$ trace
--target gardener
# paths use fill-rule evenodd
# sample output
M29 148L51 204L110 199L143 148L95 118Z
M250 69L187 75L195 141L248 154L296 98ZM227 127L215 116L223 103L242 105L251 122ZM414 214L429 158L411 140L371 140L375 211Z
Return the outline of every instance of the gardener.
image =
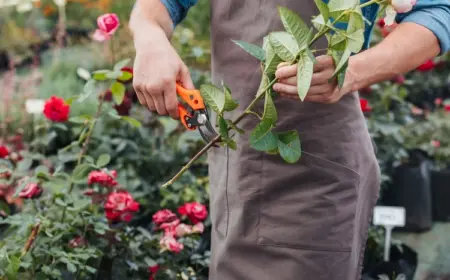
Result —
M211 191L212 253L209 279L219 280L360 280L364 250L371 213L378 197L380 182L380 174L373 146L360 107L357 91L368 86L414 69L425 61L450 50L450 0L419 0L411 12L399 15L400 24L386 39L376 46L351 57L345 84L339 91L335 82L327 82L336 68L329 56L317 56L312 83L305 102L293 101L289 98L276 98L276 105L279 110L278 127L281 131L295 129L299 131L302 143L302 156L297 164L287 164L278 156L272 156L252 149L248 144L248 135L238 136L238 149L214 148L209 154ZM211 0L212 80L219 85L222 81L231 87L233 96L239 100L240 108L245 108L257 92L261 77L259 63L231 41L240 40L261 45L263 37L272 31L282 30L276 5L287 7L307 20L318 13L313 0ZM188 69L169 42L174 26L179 23L197 0L139 0L131 16L130 26L134 34L136 52L134 86L141 103L162 115L168 114L177 119L176 80L191 90L193 86ZM278 82L273 89L286 97L296 98L296 67L282 66L277 71ZM373 5L363 9L365 17L373 23L378 7ZM255 127L257 120L249 117L239 123L247 132ZM321 40L315 47L319 49L326 48L326 40ZM366 48L372 28L367 24Z

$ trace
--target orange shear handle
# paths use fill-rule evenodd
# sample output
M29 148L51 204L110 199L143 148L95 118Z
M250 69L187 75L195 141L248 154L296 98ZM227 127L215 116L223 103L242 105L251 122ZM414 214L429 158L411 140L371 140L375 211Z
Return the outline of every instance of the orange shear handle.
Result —
M194 110L200 110L205 109L205 107L204 102L199 90L188 90L183 87L178 83L176 85L176 90L179 96Z

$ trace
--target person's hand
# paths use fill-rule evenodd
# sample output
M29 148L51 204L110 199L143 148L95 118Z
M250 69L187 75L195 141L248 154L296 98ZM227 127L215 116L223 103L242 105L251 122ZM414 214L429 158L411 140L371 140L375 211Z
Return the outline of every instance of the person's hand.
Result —
M133 85L140 103L145 106L161 115L169 115L174 119L178 118L178 103L176 91L176 82L178 82L187 89L193 89L194 87L188 68L183 62L171 44L166 34L157 24L146 27L145 38L135 38L136 55L134 65L134 72Z
M338 88L337 80L333 79L329 81L333 74L335 69L334 61L331 56L324 55L316 58L317 62L314 66L312 79L310 88L305 98L306 101L331 104L329 103L335 103L341 99L345 94L351 91L352 81L350 71L348 71L342 89ZM273 89L281 95L288 98L299 99L297 91L297 64L291 65L282 62L278 67L275 75L278 80L278 82L274 84Z

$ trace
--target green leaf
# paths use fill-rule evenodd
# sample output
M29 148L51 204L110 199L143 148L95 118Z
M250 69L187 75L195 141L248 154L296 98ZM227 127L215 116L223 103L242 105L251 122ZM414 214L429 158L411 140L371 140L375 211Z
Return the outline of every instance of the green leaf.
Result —
M323 16L321 15L317 15L319 16L314 17L311 22L312 22L313 26L318 30L320 31L325 24L326 22ZM317 1L321 1L323 0L319 0Z
M225 85L223 86L224 90L225 102L223 111L232 111L238 107L239 103L232 98L230 89L226 86Z
M268 122L270 122L274 127L277 121L277 111L273 101L270 93L268 91L265 95L264 112L262 118L263 120Z
M314 62L310 57L306 51L303 51L300 55L297 68L297 85L299 98L303 101L305 98L308 92L311 85L311 81L312 79Z
M235 150L237 149L237 144L234 140L230 138L227 138L223 140L230 149Z
M251 146L255 149L261 151L269 151L275 149L277 146L277 138L275 134L271 130L273 126L271 122L262 120L251 133L249 141Z
M314 0L316 5L319 10L320 14L323 16L324 22L327 22L329 18L329 10L327 4L322 0Z
M334 64L336 65L335 73L334 71L333 76L334 77L341 71L348 61L348 60L351 55L351 50L347 49L343 52L336 51L332 51L332 56L335 60L336 61L334 62L338 61L340 62Z
M102 154L102 156L101 154L97 160L96 165L99 167L103 167L107 165L110 161L111 160L111 156L108 154Z
M258 97L265 93L268 89L267 88L269 84L269 77L264 73L263 72L261 80L260 85L257 92L256 97Z
M119 70L126 66L130 63L131 59L128 58L123 60L115 64L114 69L116 71L121 71Z
M328 7L330 12L341 11L351 9L355 7L359 4L359 0L330 0L328 3Z
M131 125L137 128L141 127L142 126L141 122L140 122L136 119L132 117L126 116L122 116L121 119L127 122Z
M298 161L301 156L301 147L298 133L294 130L285 132L277 133L278 143L278 148L280 155L286 162L290 163L294 163Z
M287 32L292 35L297 42L299 48L303 47L304 45L308 43L307 40L309 31L309 27L307 25L297 14L290 10L284 7L280 7L278 8L281 20Z
M8 280L17 280L18 278L18 271L20 267L20 260L18 257L14 256L9 256L9 263L5 271L8 278Z
M85 164L81 164L76 166L72 174L72 176L73 180L77 181L81 181L87 178L87 176L91 168L89 165Z
M281 58L283 61L287 61L291 62L294 61L300 50L298 45L293 36L286 32L273 32L269 34L269 40L277 56Z
M225 111L231 111L238 107L238 103L233 99L230 92L228 88L224 86L223 91L214 85L210 84L205 84L200 87L201 94L204 100L211 109L216 113L221 114Z
M97 270L96 268L89 266L85 266L84 268L89 272L92 274L95 274Z
M277 66L283 61L276 53L269 40L269 37L265 37L264 40L264 48L266 52L266 55L264 72L269 75L273 75L276 71L277 70Z
M76 266L72 263L68 262L67 261L66 265L69 272L75 273L77 270Z
M130 80L133 76L133 74L127 71L121 71L121 75L117 78L122 81L126 81Z
M90 95L94 93L96 81L92 79L91 79L87 81L83 89L83 91L78 98L77 101L80 102L80 103L85 101Z
M365 26L364 21L361 10L359 8L358 12L354 11L350 15L349 21L347 29L348 44L348 48L354 53L359 53L362 48L365 40L364 36L364 32Z
M264 50L260 47L256 45L242 41L236 40L231 40L247 52L256 58L260 61L264 62L265 58L265 54Z
M114 71L110 71L107 73L106 74L106 78L109 79L113 80L117 79L122 75L122 71L118 70Z
M94 80L101 81L107 80L108 79L106 75L111 71L107 70L98 70L93 72L93 76Z
M225 98L223 93L219 88L214 85L210 84L205 84L200 87L201 94L204 100L213 111L219 114L221 114L224 108L225 104Z
M115 103L119 105L122 103L125 95L125 91L126 89L124 85L122 83L118 82L114 82L111 86L110 89L112 93L113 98Z
M219 128L220 134L223 138L228 138L228 126L225 119L220 115L218 115Z

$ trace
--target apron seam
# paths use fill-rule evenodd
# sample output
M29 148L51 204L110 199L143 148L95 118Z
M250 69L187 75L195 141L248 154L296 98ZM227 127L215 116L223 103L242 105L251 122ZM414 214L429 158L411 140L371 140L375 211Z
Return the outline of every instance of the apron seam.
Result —
M225 190L225 194L226 212L226 220L225 237L229 236L228 235L228 230L230 221L229 220L230 213L228 196L228 192L229 174L229 149L230 148L226 147L226 173Z

